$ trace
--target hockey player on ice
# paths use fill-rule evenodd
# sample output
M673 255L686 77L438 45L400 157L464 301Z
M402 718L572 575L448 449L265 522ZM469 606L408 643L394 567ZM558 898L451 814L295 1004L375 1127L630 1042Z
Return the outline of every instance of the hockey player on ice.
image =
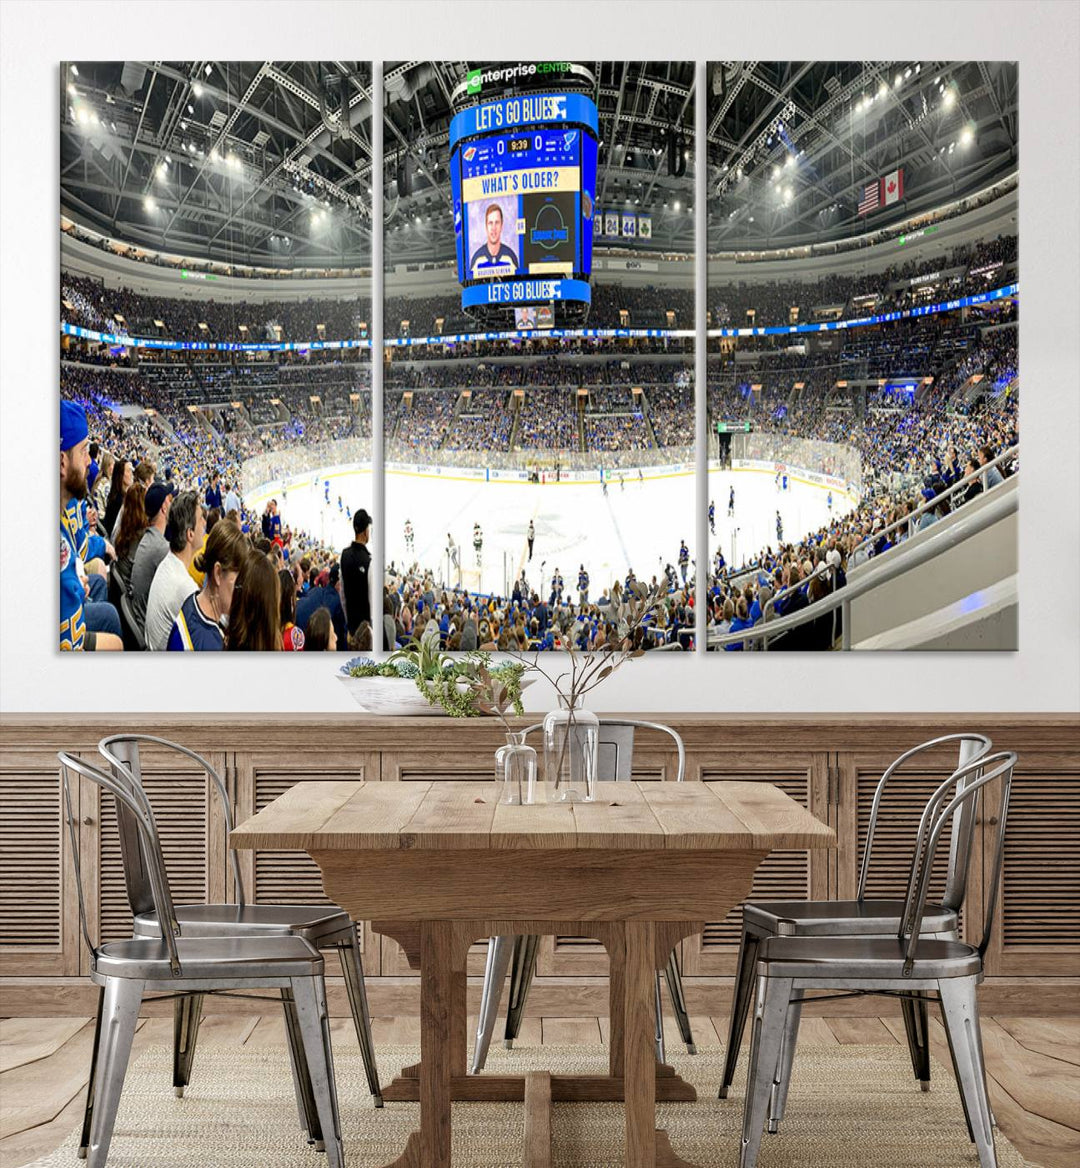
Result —
M483 537L480 523L475 521L473 531L473 543L477 567L481 566Z
M711 534L715 536L716 532L715 527L715 504L714 500L710 500L708 510L708 518Z
M679 568L683 585L686 585L690 558L688 548L684 540L681 540L678 558Z
M407 517L404 524L404 537L407 553L411 555L414 549L414 531L410 520Z
M734 517L735 511L735 494L733 484L729 490L728 513L728 517Z

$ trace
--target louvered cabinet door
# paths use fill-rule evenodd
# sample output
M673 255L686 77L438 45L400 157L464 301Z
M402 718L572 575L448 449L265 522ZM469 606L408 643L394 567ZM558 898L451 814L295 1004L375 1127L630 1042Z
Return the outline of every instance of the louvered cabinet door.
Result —
M986 965L986 974L1022 977L1080 976L1080 754L1021 752L1013 781L1006 830L1002 876ZM989 882L999 830L1000 789L992 791L984 819L985 880Z
M704 755L688 758L688 776L701 781L748 781L772 783L825 822L830 822L829 789L829 759L826 753L776 750ZM827 896L831 852L826 850L775 851L764 859L755 874L750 897L760 899L807 899ZM741 906L736 906L723 921L707 922L703 935L686 939L682 945L683 971L689 975L733 975L741 936Z
M237 818L240 823L265 807L296 784L311 781L357 780L380 781L380 760L378 752L338 753L305 748L300 752L247 752L234 754L232 766L236 778ZM293 850L244 849L239 852L241 870L246 896L250 903L319 905L331 903L324 893L319 868L306 852ZM365 976L378 974L380 965L377 939L373 939L368 923L364 923L361 934ZM337 976L336 960L327 972Z
M4 750L0 768L0 975L12 977L77 975L81 948L76 885L63 809L63 794L55 752L24 752ZM73 784L74 814L79 815L79 785Z
M957 767L959 758L956 744L925 752L891 779L882 798L874 840L866 890L867 898L905 899L919 822L929 798ZM842 899L853 899L856 895L875 790L886 768L907 748L901 747L889 751L842 752L836 757L839 782L837 896ZM977 941L982 891L982 858L981 833L977 828L972 844L966 900L961 912L961 933L967 940L969 927L974 927ZM927 900L939 904L945 887L950 848L947 835L938 847Z
M225 824L219 797L202 769L189 760L171 752L144 746L140 752L141 780L153 807L174 904L219 903L227 899L225 878L226 852ZM92 890L87 897L91 934L98 943L129 938L132 934L132 915L124 878L115 799L89 780L83 780L82 801L84 883ZM204 757L228 781L224 753L210 753ZM83 972L89 972L88 956L83 957Z

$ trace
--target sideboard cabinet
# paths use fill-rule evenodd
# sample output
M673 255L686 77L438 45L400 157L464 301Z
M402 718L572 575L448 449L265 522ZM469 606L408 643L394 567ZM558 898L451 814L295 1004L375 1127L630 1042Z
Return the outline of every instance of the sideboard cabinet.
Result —
M1004 869L983 993L993 1008L1055 1011L1073 1008L1080 985L1080 719L1063 715L914 715L800 716L673 714L664 718L685 740L687 782L771 781L837 829L836 851L778 853L768 857L755 876L755 895L786 898L854 896L874 786L884 769L902 750L927 739L965 729L986 730L997 747L1018 752ZM58 748L94 758L100 737L125 730L162 734L203 754L223 777L238 821L248 817L297 782L344 778L384 782L491 779L500 734L493 722L437 718L393 719L347 714L331 716L6 716L0 725L0 986L3 1014L86 1013L92 1002L56 759ZM146 750L143 775L156 810L176 900L229 899L232 895L221 809L198 767L175 753ZM122 938L130 929L112 800L86 781L75 792L86 905L94 938ZM870 884L872 893L903 895L914 834L925 797L955 767L955 749L930 752L892 795L875 844ZM532 1010L603 1014L607 957L591 939L545 937L530 1002ZM727 1008L738 943L738 912L682 943L682 959L691 1011L723 1014ZM245 850L239 864L249 900L315 903L323 899L319 872L305 854ZM397 944L364 928L364 958L373 1010L381 1015L417 1009L416 979ZM968 937L980 934L999 813L998 792L993 790L982 808L962 924ZM666 736L641 732L635 745L634 778L659 782L675 780L677 759ZM477 945L470 966L476 983L483 968L483 946ZM345 1009L340 988L331 982L331 1009Z

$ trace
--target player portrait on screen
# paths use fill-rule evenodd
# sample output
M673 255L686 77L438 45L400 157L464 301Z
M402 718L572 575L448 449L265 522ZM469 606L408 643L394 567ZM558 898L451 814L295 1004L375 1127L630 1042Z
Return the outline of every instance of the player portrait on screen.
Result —
M489 275L510 274L519 267L518 255L504 240L504 230L516 235L516 197L509 200L494 200L484 204L483 224L484 242L473 252L469 266L474 278ZM508 217L504 212L503 202L510 202L514 208L514 218L507 221ZM474 217L474 209L470 207L470 228Z

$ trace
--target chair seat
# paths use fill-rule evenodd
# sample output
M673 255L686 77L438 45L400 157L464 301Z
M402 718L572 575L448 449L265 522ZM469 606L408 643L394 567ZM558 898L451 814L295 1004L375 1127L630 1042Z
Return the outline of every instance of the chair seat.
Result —
M897 938L840 936L836 937L772 937L763 941L758 953L758 970L769 977L814 978L842 978L880 980L906 978L911 980L970 976L979 974L983 965L977 948L958 941L920 939L916 949L914 964L908 974L904 973L905 947Z
M317 945L320 939L351 929L352 923L347 913L334 905L263 905L196 904L175 906L175 915L183 936L190 938L203 938L258 935L299 936ZM135 916L134 933L135 937L161 937L157 914L154 910Z
M750 930L780 936L888 936L897 934L904 909L904 901L887 899L867 900L858 901L747 901L744 910L744 923ZM937 933L955 931L958 925L956 912L938 905L927 904L919 930L923 933Z
M175 938L181 969L181 978L195 979L323 976L324 960L316 949L298 936L256 936L215 938ZM162 939L136 938L107 943L99 948L96 964L97 975L154 980L172 978L167 947Z

